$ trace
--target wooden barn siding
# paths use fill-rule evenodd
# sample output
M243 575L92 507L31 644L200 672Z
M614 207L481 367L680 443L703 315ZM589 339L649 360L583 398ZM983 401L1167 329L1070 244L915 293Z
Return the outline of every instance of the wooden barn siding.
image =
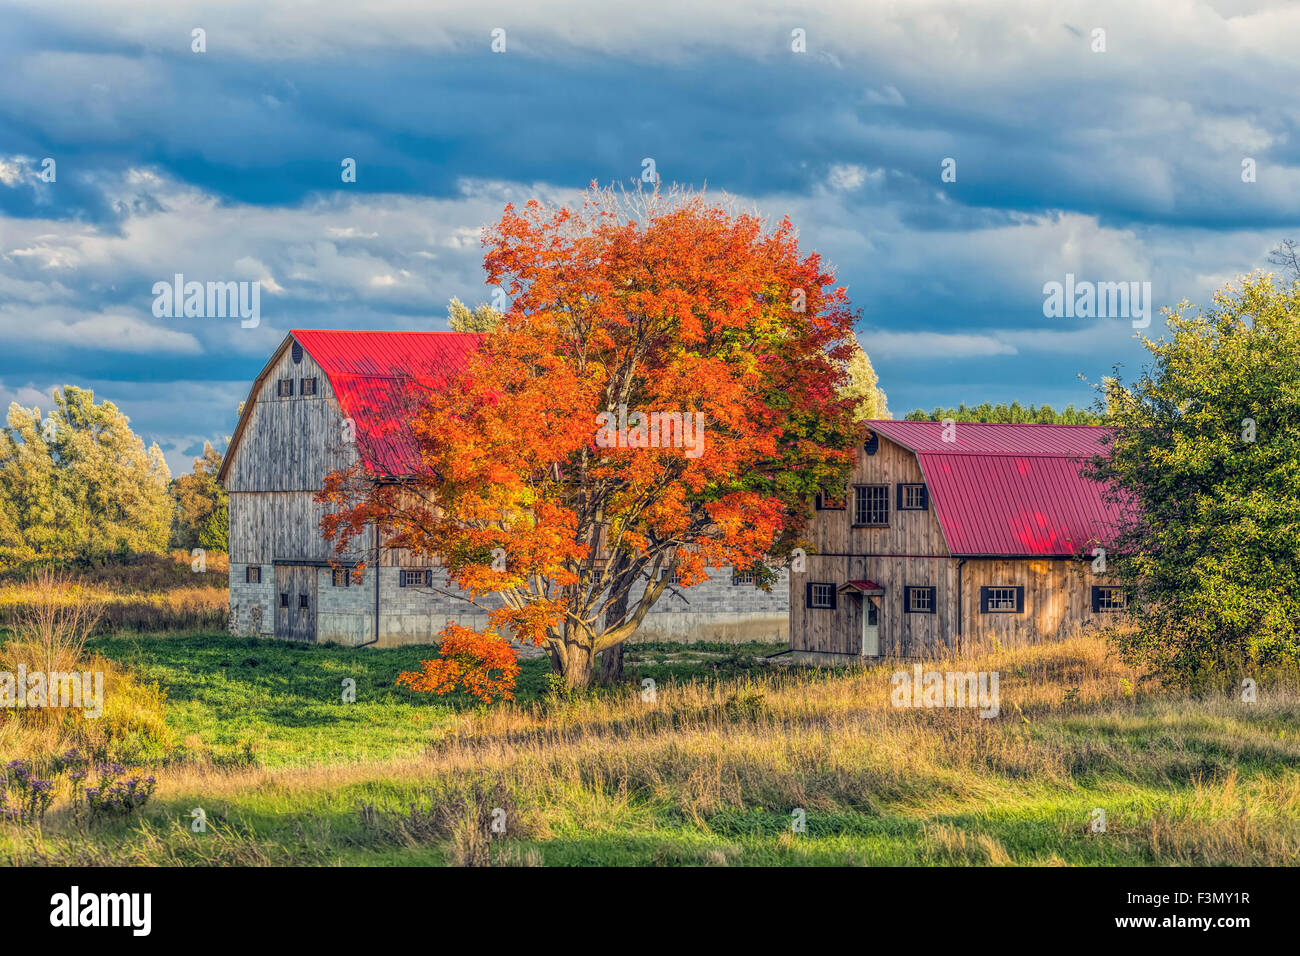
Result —
M291 344L284 351L262 383L228 475L228 487L233 492L283 492L314 491L322 487L325 475L346 466L355 460L355 448L344 441L342 413L327 377L310 355L305 353L300 364L293 364ZM304 397L300 393L300 381L306 377L316 377L318 394ZM292 397L279 397L277 393L280 378L293 378L295 393Z
M1091 586L1109 583L1104 577L1094 575L1089 562L1064 559L1009 559L968 559L962 571L963 604L965 609L964 648L974 650L989 646L996 640L1003 646L1020 646L1067 637L1077 626L1093 621L1104 622L1110 614L1093 615L1091 609ZM980 613L980 589L984 586L1021 586L1025 588L1023 613Z
M879 632L882 656L921 656L949 647L955 634L955 563L949 556L932 500L926 511L898 511L897 484L924 482L918 462L910 451L881 436L876 454L869 455L859 446L855 464L845 489L845 510L816 510L809 524L809 539L815 553L809 553L807 574L791 574L790 631L793 649L838 654L861 654L861 599L850 594L840 595L836 611L805 608L806 584L811 581L834 583L837 587L851 580L870 579L884 586ZM889 526L884 528L852 528L854 485L884 484L889 486ZM905 586L931 586L936 588L936 614L904 614L903 597Z
M869 456L859 445L856 462L845 490L845 510L816 510L809 525L809 538L816 552L822 554L871 554L948 555L947 547L932 502L926 511L897 511L897 483L920 483L924 481L918 462L912 453L881 436L877 453ZM888 484L890 488L889 526L885 528L853 528L853 485Z
M837 557L809 555L807 574L791 574L791 641L793 650L854 655L861 654L862 599L852 594L839 594L835 610L806 608L806 584L812 581L834 583L837 587L848 580L869 579L883 586L885 593L880 598L879 635L881 656L933 656L953 649L956 633L955 562L949 557ZM935 587L935 610L934 614L905 613L903 602L906 586Z
M324 514L324 506L313 501L313 491L299 492L231 492L229 502L230 540L230 559L233 564L269 564L273 561L331 561L336 559L333 544L324 540L320 532L320 521ZM371 537L367 534L355 542L356 553L348 555L351 560L363 559Z

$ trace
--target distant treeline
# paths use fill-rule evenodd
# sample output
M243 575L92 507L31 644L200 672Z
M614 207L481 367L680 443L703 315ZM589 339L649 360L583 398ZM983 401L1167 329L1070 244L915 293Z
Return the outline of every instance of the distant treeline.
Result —
M194 471L173 480L157 443L148 448L113 402L95 402L93 392L70 385L54 391L50 415L12 403L0 433L0 574L23 573L34 566L93 565L143 554L164 554L173 549L227 550L227 495L215 480L222 455L206 444L203 457L195 459Z
M1008 405L1004 403L993 404L988 402L968 407L964 402L955 408L935 408L928 413L918 408L906 415L904 420L917 421L941 421L948 419L958 422L981 422L994 423L1092 425L1101 424L1102 420L1100 416L1090 411L1076 408L1071 404L1059 412L1050 405L1021 405L1017 400Z

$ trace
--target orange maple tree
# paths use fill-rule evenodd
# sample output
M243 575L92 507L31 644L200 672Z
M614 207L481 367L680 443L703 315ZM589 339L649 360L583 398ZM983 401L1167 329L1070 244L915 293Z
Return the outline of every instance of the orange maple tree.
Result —
M322 526L341 552L374 522L389 546L439 557L452 581L489 614L479 633L454 624L445 629L439 657L400 682L437 693L461 687L483 698L509 695L518 668L506 637L543 647L567 686L580 689L591 681L595 655L628 639L667 588L692 588L720 566L751 570L768 583L799 540L818 490L842 487L855 440L851 403L839 396L851 350L854 318L845 293L816 253L801 255L789 220L773 226L686 192L629 194L592 186L580 208L511 205L485 235L487 283L505 288L513 299L499 326L486 336L462 377L423 397L411 427L421 456L418 472L398 482L376 481L359 466L330 475L319 498L332 504Z

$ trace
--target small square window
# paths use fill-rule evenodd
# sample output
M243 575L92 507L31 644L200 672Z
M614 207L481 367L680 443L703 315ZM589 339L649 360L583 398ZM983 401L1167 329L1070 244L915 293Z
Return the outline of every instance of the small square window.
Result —
M817 609L834 609L836 605L836 595L834 583L812 582L807 585L807 607Z
M305 593L299 593L299 601L298 605L299 609L309 609L309 596Z
M754 585L756 582L756 575L752 572L741 572L732 575L732 586L745 585Z
M418 587L426 584L426 572L418 569L402 569L401 575L400 585L404 587Z
M294 393L294 380L291 378L278 379L278 397L291 397Z
M909 586L904 588L904 609L906 613L924 613L931 614L936 612L936 588L932 586Z
M1122 588L1110 586L1092 586L1092 603L1094 612L1112 612L1125 610L1127 606L1127 594Z
M288 609L289 605L289 594L286 592L281 592L279 596L279 607Z
M903 483L899 486L898 499L898 509L906 511L919 510L928 510L928 495L926 487L923 483Z
M1023 613L1023 598L1024 590L1023 586L991 586L981 588L981 613Z
M309 377L301 379L300 395L305 396L314 396L316 393L316 385L317 381L315 377Z
M817 493L815 505L816 510L846 510L846 498L844 495L836 496L821 492Z
M889 522L889 498L890 486L885 485L854 486L855 503L853 521L854 526L869 527L887 527Z
M246 567L246 583L261 583L261 570L260 566L253 566L251 565Z
M348 587L351 583L351 572L345 568L334 568L332 571L332 586L337 587Z

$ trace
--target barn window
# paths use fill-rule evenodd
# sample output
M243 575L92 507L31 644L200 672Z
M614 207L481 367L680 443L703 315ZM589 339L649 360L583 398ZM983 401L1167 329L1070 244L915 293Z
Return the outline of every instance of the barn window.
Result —
M301 609L308 609L309 605L309 601L308 594L304 593L300 593L298 607Z
M291 378L283 378L278 380L278 397L291 397L294 393L294 380Z
M1122 588L1105 586L1093 586L1091 590L1092 594L1092 609L1094 613L1120 611L1127 609L1127 594Z
M936 613L936 588L932 586L906 586L904 590L904 609L906 613Z
M855 501L853 520L854 526L869 527L881 527L888 526L889 518L889 493L890 489L888 485L860 485L854 487Z
M732 575L732 586L745 585L754 585L756 582L756 575L752 572L741 572Z
M846 506L846 497L842 495L837 496L828 494L824 492L819 492L816 497L816 510L845 510Z
M981 613L1024 613L1024 586L987 586L980 589Z
M317 378L313 377L306 377L301 380L300 394L303 396L314 396L316 393Z
M898 487L897 500L897 507L899 511L928 510L928 493L925 483L900 483Z
M863 446L865 453L869 456L873 456L878 452L879 446L879 437L875 432L871 432Z
M303 357L303 347L299 342L295 340L292 345L291 352L293 364L300 364Z
M289 605L289 594L286 592L281 592L280 594L279 607L288 609Z
M336 568L332 570L332 585L335 587L348 587L351 583L351 574L347 568Z
M261 583L261 570L260 566L251 566L251 565L246 568L246 583Z
M404 587L409 587L432 586L432 570L410 569L404 569L400 572L399 579L399 586Z
M836 591L833 583L813 582L806 585L806 607L816 609L836 609Z

